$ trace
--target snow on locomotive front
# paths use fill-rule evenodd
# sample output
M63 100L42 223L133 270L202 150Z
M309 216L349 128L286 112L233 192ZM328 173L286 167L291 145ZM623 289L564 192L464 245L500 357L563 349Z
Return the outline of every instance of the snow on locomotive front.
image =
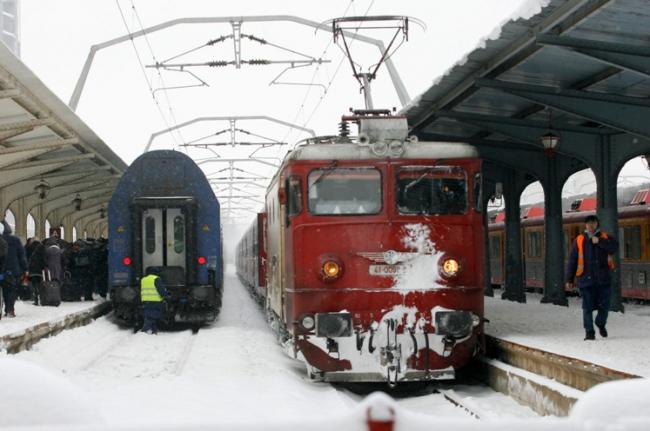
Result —
M221 307L222 287L222 249L220 233L219 203L209 183L200 168L187 156L175 151L160 150L144 153L131 164L121 179L109 203L109 279L110 293L116 317L135 324L140 318L140 306L139 283L148 268L153 267L158 269L163 282L170 294L166 309L165 319L169 324L176 320L188 320L194 322L213 321Z
M300 146L288 155L267 191L267 310L286 345L294 355L305 361L311 378L328 381L387 381L392 384L403 381L455 378L456 369L468 363L475 353L482 330L485 251L483 218L481 212L481 163L475 148L466 144L407 140L406 118L393 116L360 115L343 119L359 123L360 133L355 141L347 137L312 141Z

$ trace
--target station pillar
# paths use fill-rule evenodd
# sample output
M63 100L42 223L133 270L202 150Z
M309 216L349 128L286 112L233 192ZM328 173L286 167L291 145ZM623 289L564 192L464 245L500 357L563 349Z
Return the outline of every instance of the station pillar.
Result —
M44 204L42 203L34 207L31 212L34 219L35 225L35 236L41 240L41 241L48 237L50 234L45 232L45 223Z
M64 237L63 239L68 242L73 242L73 226L74 226L71 220L71 218L68 214L68 216L64 217L62 223L62 224L64 228Z
M27 212L25 208L25 199L18 199L11 204L10 208L14 215L15 221L15 225L14 234L25 244L27 237Z
M618 213L617 190L617 181L619 170L620 161L613 157L611 139L609 136L602 136L596 154L596 165L592 167L595 174L597 185L597 212L599 219L601 229L616 237L617 240L622 241L618 234ZM610 311L624 312L624 307L622 301L620 263L619 249L614 254L615 262L615 268L612 273L612 289L611 296Z
M542 182L545 198L545 222L544 245L545 254L544 289L541 303L551 303L557 305L568 306L564 285L564 257L565 247L563 239L562 208L562 183L558 169L558 159L553 155L545 157L545 167L546 175Z
M526 302L524 279L524 268L522 255L521 242L520 203L521 194L526 186L524 175L513 170L509 169L506 174L506 182L504 186L505 209L506 225L505 231L506 235L505 242L505 287L502 295L502 299L520 302Z
M493 183L487 183L489 182L483 178L483 193L481 205L482 205L481 211L483 216L484 238L485 256L484 275L485 279L484 288L484 296L494 297L494 291L492 286L491 273L491 258L490 253L489 230L488 207L490 199L494 192L495 187Z

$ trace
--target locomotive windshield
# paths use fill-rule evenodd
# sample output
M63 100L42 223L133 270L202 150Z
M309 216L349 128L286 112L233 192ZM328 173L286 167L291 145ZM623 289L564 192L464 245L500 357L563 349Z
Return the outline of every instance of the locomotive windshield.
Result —
M401 168L397 174L397 206L400 214L425 214L429 215L440 214L463 214L467 209L467 183L465 170L458 166L407 166Z
M309 211L316 215L327 215L349 214L359 215L380 213L382 206L382 194L381 173L375 168L331 168L329 169L318 169L310 172L308 179L309 187L308 191Z

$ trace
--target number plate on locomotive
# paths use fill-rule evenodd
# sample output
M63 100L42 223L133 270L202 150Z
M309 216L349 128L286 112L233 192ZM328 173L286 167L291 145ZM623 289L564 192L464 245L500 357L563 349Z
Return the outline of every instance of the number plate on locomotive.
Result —
M393 276L404 273L406 270L406 266L402 265L369 265L369 275L378 276L387 276L385 277Z

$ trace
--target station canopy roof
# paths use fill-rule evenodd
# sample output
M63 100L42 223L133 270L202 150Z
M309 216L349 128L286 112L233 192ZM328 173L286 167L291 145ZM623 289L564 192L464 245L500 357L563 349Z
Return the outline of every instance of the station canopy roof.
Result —
M527 161L519 158L519 162L503 148L541 154L543 147L540 138L551 130L560 137L557 153L575 157L579 161L583 143L605 136L628 136L630 144L624 151L627 159L646 152L650 136L650 3L646 0L532 0L543 5L539 13L527 19L511 20L503 25L499 36L470 53L403 110L413 133L426 140L463 141L477 145L487 160L497 162L510 156L510 162L525 171ZM587 166L578 161L575 171Z
M43 179L52 187L47 202L57 198L69 201L79 192L84 199L93 196L93 202L98 205L108 202L117 180L126 169L126 164L63 102L50 90L4 45L0 44L0 204L3 218L5 209L19 198L34 198L36 185Z

